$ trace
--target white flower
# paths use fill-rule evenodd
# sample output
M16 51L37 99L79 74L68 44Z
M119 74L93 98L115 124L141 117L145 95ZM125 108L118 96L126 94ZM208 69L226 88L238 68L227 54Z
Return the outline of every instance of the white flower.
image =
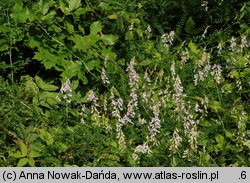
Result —
M110 82L106 74L106 71L103 67L102 70L101 77L104 84L109 84Z
M161 131L159 131L161 126L160 124L161 120L159 118L160 108L159 110L160 104L156 104L152 107L153 109L153 115L154 115L151 120L151 122L150 122L148 127L149 131L149 137L148 135L149 140L153 142L155 146L156 145L158 144L157 138L156 140L156 135Z
M166 33L161 36L161 40L164 46L164 47L168 48L170 44L171 46L173 44L175 32L173 31L172 31L168 34Z
M70 81L68 78L65 83L61 86L60 92L65 94L63 98L65 99L67 103L71 103L72 91L72 89L70 85Z
M241 38L241 49L246 48L248 48L250 44L249 43L247 40L247 36L246 35L242 35Z
M202 1L202 2L201 6L204 7L205 7L205 11L208 11L208 1Z
M93 91L91 90L90 90L87 97L87 100L91 102L94 101L92 102L96 102L98 99L95 95Z
M152 31L152 29L150 25L148 25L147 30L147 31L149 35Z
M222 73L221 66L218 64L214 64L213 67L213 72L211 72L212 76L213 74L215 78L215 81L218 83L216 84L220 84L221 76L221 71Z
M171 145L169 149L175 152L177 149L178 151L178 149L182 142L182 139L179 135L179 130L176 128L174 131L171 141Z
M175 69L175 62L173 62L170 69L171 71L172 77L174 78L176 74Z
M137 87L138 85L139 80L139 76L134 68L135 62L135 57L133 57L130 62L130 64L129 64L127 69L125 70L129 72L129 84L131 88L135 86Z
M233 36L230 41L230 49L228 50L234 51L235 46L236 48L237 43L236 42L236 38Z

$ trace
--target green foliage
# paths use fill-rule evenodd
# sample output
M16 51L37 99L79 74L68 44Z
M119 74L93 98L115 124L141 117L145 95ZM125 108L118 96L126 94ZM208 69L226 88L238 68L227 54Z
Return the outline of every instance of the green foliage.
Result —
M227 1L214 0L205 2L198 0L187 1L143 0L138 1L112 0L97 1L65 0L54 1L50 0L31 1L27 0L0 1L0 101L0 166L208 166L249 166L250 148L250 98L249 83L250 79L249 46L249 24L250 6L249 2L233 0Z

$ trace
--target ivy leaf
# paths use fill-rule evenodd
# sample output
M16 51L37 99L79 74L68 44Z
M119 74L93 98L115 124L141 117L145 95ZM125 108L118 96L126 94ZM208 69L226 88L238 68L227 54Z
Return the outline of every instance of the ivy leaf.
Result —
M69 10L72 11L80 7L81 5L81 0L69 0Z
M102 35L101 38L105 43L105 44L110 45L114 45L118 38L118 36L114 35Z
M20 167L22 167L26 165L29 161L29 159L27 158L23 158L21 159L20 159L17 166Z
M94 22L93 22L90 27L90 33L92 34L96 34L102 30L102 24L98 21Z

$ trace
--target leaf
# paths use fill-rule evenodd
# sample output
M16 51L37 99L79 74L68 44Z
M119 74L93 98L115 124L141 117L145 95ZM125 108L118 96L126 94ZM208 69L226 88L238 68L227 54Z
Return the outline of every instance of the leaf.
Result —
M30 166L35 167L35 160L33 158L29 158L28 163Z
M77 50L81 50L82 51L87 52L89 48L93 45L99 40L99 36L96 34L91 34L87 36L83 36L85 37L75 34L74 37L69 38L75 43L75 47Z
M29 142L33 142L40 136L38 134L34 133L33 133L29 135L28 140Z
M186 28L184 28L187 33L192 34L197 34L199 32L195 26L195 23L192 17L190 16L186 22L185 27Z
M47 49L40 47L39 47L37 52L35 52L35 54L34 59L41 60L44 65L46 69L51 69L51 68L56 66L56 65L59 61L58 55L56 55L52 53Z
M29 154L29 157L32 158L40 157L41 155L41 154L33 150L31 150Z
M108 3L104 2L100 2L98 6L99 7L103 10L110 10L111 9Z
M54 139L52 135L50 133L43 129L41 129L40 132L40 138L48 144L46 145L52 145L54 141Z
M10 153L9 155L10 157L19 158L23 157L23 156L20 151L18 151L14 153Z
M94 22L93 22L90 27L90 33L92 34L96 34L102 30L102 24L98 21Z
M117 143L114 141L113 140L110 144L112 147L117 148Z
M81 0L69 0L69 10L72 11L80 7L81 5Z
M102 35L101 38L107 45L114 45L118 38L118 36L114 35Z
M26 165L29 161L29 159L27 158L23 158L21 159L20 159L17 166L20 167L22 167Z
M86 65L89 70L90 71L94 69L94 68L99 66L100 65L100 61L98 60L91 60L90 62L86 63Z
M109 15L108 18L112 20L117 19L118 19L118 15L116 14L111 14L113 15Z
M45 91L54 91L58 89L58 87L57 86L48 84L43 81L39 76L35 76L35 80L38 87Z
M26 156L28 151L28 149L26 145L26 143L25 145L23 141L19 141L20 151L21 149L21 154Z
M199 50L197 50L197 46L191 41L193 40L191 40L188 45L189 48L191 52L196 54L199 53Z
M67 29L69 33L74 33L74 26L71 24L67 22L66 25Z
M56 99L56 98L58 95L58 93L48 92L45 91L41 93L40 94L38 98L40 100L36 101L40 103L37 104L44 106L45 107L51 108L50 107L55 105L59 102Z

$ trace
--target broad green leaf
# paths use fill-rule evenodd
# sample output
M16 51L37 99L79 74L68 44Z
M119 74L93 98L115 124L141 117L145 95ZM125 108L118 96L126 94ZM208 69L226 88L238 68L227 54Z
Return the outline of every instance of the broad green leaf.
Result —
M44 15L48 13L46 12L48 12L52 1L47 2L42 0L40 0L38 3L39 11ZM35 5L36 7L36 4Z
M190 16L186 22L185 27L186 28L184 28L187 33L192 34L197 34L197 28L195 27L195 23L192 17Z
M74 26L71 24L67 22L66 25L67 29L69 33L74 33Z
M58 89L58 87L54 85L50 85L50 84L44 82L39 76L35 76L35 80L38 87L45 91L54 91Z
M118 19L118 15L116 14L111 14L113 15L109 15L108 18L112 20L114 19Z
M33 167L35 167L35 160L33 158L29 158L28 160L28 164Z
M110 10L111 8L108 3L104 2L100 2L98 6L99 7L104 10Z
M18 158L25 157L20 153L22 152L18 151L14 153L10 153L9 156L11 157Z
M90 33L92 34L96 34L102 30L102 26L101 22L97 21L95 22L93 22L90 27Z
M89 71L93 70L94 68L99 66L100 65L100 61L98 60L92 60L87 63L86 64L87 68L88 66Z
M27 155L28 149L26 145L23 141L19 140L21 141L18 142L20 147L21 153L23 155Z
M62 1L59 1L59 7L64 14L67 15L71 12L70 8L68 7L67 6L66 2ZM68 5L69 5L69 4L68 3Z
M33 150L31 150L29 154L29 157L32 158L40 157L41 155L41 154Z
M234 70L230 72L229 75L231 78L239 79L239 72L238 74L237 70Z
M69 10L72 11L80 7L81 5L81 0L69 0Z
M58 100L57 102L56 98L58 95L58 93L56 93L44 91L45 92L40 93L39 98L39 104L46 107L50 108L50 106L52 106L58 103Z
M109 45L114 45L118 38L118 36L114 35L102 35L101 38L104 42L105 43Z
M26 165L27 163L28 165L29 159L27 158L24 158L20 159L17 165L18 167L22 167Z
M191 40L188 45L189 48L191 52L196 54L199 53L199 50L197 50L197 46L191 41L193 40Z
M54 139L52 135L44 129L41 129L40 132L40 138L48 144L46 145L52 145L54 143Z
M79 80L78 79L76 80L72 80L72 85L71 83L72 89L73 90L74 90L78 88L79 84Z
M52 53L47 49L40 47L39 47L37 52L35 54L34 59L41 60L44 65L46 69L50 69L56 65L59 61L58 55Z
M81 7L77 9L74 13L74 15L79 17L80 15L84 15L88 12L93 11L90 7Z
M117 148L117 143L114 141L113 140L110 144L112 147Z

